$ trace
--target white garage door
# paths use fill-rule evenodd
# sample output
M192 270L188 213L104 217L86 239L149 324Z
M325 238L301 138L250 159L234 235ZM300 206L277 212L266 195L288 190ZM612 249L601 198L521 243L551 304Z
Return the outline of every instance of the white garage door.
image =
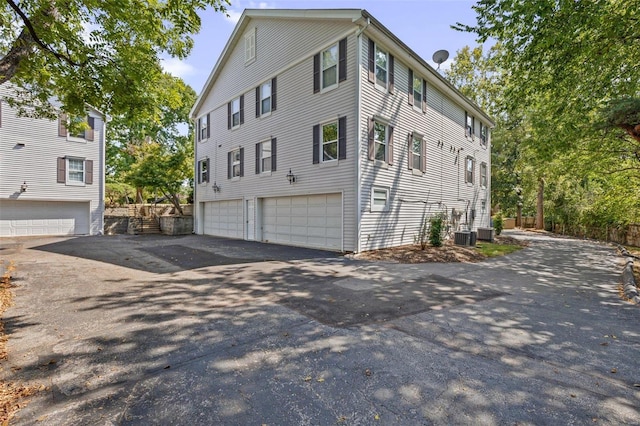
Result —
M319 195L267 198L263 200L262 207L263 241L315 248L342 250L342 203L341 194L323 194Z
M90 226L90 202L84 202L23 201L0 200L0 236L24 236L47 235L78 235L89 234Z
M227 201L222 201L208 202L204 203L204 234L217 236L221 236L235 238L243 238L243 219L242 200L229 200Z

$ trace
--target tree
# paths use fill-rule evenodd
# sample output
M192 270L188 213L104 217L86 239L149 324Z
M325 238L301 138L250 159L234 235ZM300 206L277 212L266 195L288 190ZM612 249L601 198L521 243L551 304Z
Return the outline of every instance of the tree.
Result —
M6 0L4 6L0 6L0 83L11 82L19 92L19 99L11 102L25 114L53 118L58 114L50 103L50 99L57 99L65 112L75 115L85 115L85 104L89 104L110 115L133 114L137 111L148 115L147 107L153 104L153 88L162 74L159 57L164 54L179 58L185 58L193 46L191 35L199 31L201 22L197 12L211 6L215 11L226 12L227 0L158 0L153 2L126 0L111 2L88 0L67 0L63 2L51 0Z

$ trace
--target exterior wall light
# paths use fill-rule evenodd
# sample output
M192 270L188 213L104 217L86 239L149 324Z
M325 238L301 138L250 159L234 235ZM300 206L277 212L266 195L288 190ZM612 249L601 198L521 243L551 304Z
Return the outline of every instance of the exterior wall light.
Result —
M25 180L22 185L20 187L20 192L26 192L28 187L27 183L26 182Z
M292 184L296 182L296 176L293 174L291 168L286 176L290 184Z

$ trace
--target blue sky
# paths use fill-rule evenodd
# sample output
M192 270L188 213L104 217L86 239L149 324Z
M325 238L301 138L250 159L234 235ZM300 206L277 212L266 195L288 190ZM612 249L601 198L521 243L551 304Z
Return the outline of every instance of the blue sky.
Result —
M433 64L431 59L434 52L441 49L449 50L450 55L449 60L442 65L445 69L456 52L466 45L473 46L477 45L474 34L458 32L449 27L458 22L475 25L475 13L471 8L475 1L467 0L365 0L356 1L346 0L339 1L329 0L281 0L265 1L231 0L232 4L229 8L229 17L209 9L201 13L202 25L201 32L194 37L195 45L189 57L182 61L171 59L163 61L164 68L173 74L182 78L199 93L231 34L237 21L245 8L319 9L324 8L346 8L365 9L423 58Z

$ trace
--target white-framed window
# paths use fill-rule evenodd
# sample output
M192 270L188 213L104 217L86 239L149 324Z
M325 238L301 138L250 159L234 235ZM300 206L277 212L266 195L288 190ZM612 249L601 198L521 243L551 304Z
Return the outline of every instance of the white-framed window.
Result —
M260 86L260 114L262 115L269 114L272 109L272 84L271 79Z
M241 175L241 152L240 148L231 151L231 177L233 178L240 177Z
M249 64L255 60L256 50L256 29L252 28L244 37L245 47L245 64Z
M207 158L208 159L203 159L198 162L198 183L205 183L209 182L209 159Z
M466 112L465 113L465 136L472 138L473 138L474 134L475 121L474 117Z
M377 160L387 162L388 158L388 125L375 121L377 122L374 122L373 139L375 156L374 159Z
M488 127L480 123L480 142L481 146L486 147L488 142Z
M321 55L321 87L323 91L338 84L338 72L339 50L337 42L336 44L323 51Z
M486 189L488 181L487 176L487 164L483 161L480 166L480 185Z
M332 161L338 159L338 121L334 121L322 125L322 162Z
M468 156L466 157L465 166L465 182L468 183L474 183L475 161L474 157Z
M208 131L209 125L209 114L202 116L198 121L199 132L198 136L200 141L204 140L208 138L209 130Z
M67 184L74 185L84 185L85 181L85 163L84 159L72 158L68 157L66 166L67 172Z
M422 110L423 88L423 79L418 77L414 75L413 78L413 96L414 100L413 105L416 109Z
M375 83L380 86L386 89L388 87L389 77L389 56L387 52L379 48L379 47L376 43L375 48Z
M389 188L383 187L378 187L374 186L371 190L371 211L389 211Z
M268 140L260 143L260 149L259 147L260 155L260 172L262 173L266 172L270 172L272 168L272 141Z
M236 98L231 101L231 120L232 120L231 124L232 128L236 128L237 127L241 124L240 121L240 97Z
M415 170L422 170L422 162L424 159L422 158L423 148L423 136L413 131L411 143L410 162L410 167Z

